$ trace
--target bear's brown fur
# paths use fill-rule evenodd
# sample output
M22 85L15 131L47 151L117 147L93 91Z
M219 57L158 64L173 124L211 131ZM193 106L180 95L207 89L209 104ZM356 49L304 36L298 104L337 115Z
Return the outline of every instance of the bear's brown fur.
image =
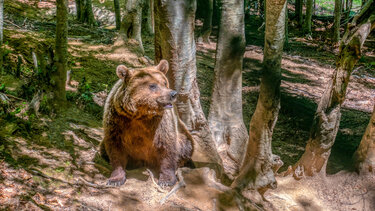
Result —
M168 81L164 74L168 71L168 61L162 60L159 65L150 67L133 70L127 68L123 65L118 66L116 70L117 74L120 79L114 86L107 98L105 105L103 121L105 135L101 146L103 154L107 155L112 166L113 170L107 184L117 186L124 184L126 177L125 171L127 164L132 165L143 164L155 168L159 171L159 185L166 186L175 184L176 180L175 173L176 169L186 161L190 159L193 150L191 136L185 133L187 128L179 129L181 122L178 118L176 113L172 108L178 93L168 88Z

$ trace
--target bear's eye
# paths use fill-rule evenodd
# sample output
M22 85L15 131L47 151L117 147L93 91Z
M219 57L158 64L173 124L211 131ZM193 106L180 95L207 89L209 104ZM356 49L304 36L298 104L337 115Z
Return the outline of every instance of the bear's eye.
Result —
M157 89L157 85L155 84L150 84L149 87L150 90L155 91Z

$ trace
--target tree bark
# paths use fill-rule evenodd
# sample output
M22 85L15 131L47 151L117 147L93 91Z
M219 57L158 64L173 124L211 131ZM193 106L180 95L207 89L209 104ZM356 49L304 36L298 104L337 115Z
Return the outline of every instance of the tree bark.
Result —
M128 39L133 39L137 41L141 51L144 53L144 50L141 36L142 16L142 7L143 5L142 0L127 0L126 2L125 9L125 13L123 17L120 29L119 35L115 43L115 46L123 45L124 43L128 41Z
M119 30L121 26L121 13L119 0L114 0L115 17L116 25L116 29Z
M344 19L346 22L349 22L350 14L352 7L353 0L346 0L346 9Z
M372 5L366 4L362 11L354 18L352 23L349 24L346 32L342 39L340 46L339 54L336 61L336 68L331 81L321 99L314 117L313 124L311 128L310 137L306 146L306 150L298 162L294 166L294 175L297 179L304 175L312 176L319 172L323 175L325 175L325 167L330 154L331 148L334 143L339 126L341 115L340 110L346 96L346 91L349 81L350 76L355 65L361 57L361 49L367 37L375 26L375 5L373 0L368 1ZM366 10L366 5L368 6Z
M243 0L222 0L221 15L221 20L217 47L216 51L215 74L214 86L208 118L209 125L214 137L220 156L223 161L225 172L233 178L237 174L243 158L248 139L248 135L247 130L243 121L242 106L242 76L243 56L246 44L245 37Z
M3 66L3 24L4 14L3 10L4 4L4 0L0 0L0 71L2 70Z
M274 174L282 164L280 157L272 153L271 145L273 130L276 123L280 107L281 62L284 42L286 6L286 0L266 0L266 24L263 66L263 74L260 87L260 92L256 108L250 123L249 140L244 161L239 175L232 184L232 187L241 190L247 187L257 190L262 193L269 188L275 188L277 185Z
M311 35L312 31L311 27L313 7L313 0L307 0L306 3L306 13L304 27L304 32L310 35Z
M374 110L366 130L363 136L359 146L354 155L355 163L358 170L361 174L374 174L375 172L375 104L374 106Z
M152 0L145 0L144 3L143 10L142 15L143 13L143 22L144 28L143 26L144 32L145 32L149 34L153 34L152 19L152 15L151 11L153 10L152 4Z
M55 47L56 71L51 72L51 76L53 99L53 107L59 109L59 107L64 106L66 102L66 92L65 87L67 67L68 50L67 34L68 36L68 0L56 0L57 7L56 24L56 34Z
M85 0L85 10L84 23L85 21L88 25L92 26L95 25L95 21L92 8L92 0Z
M341 12L341 0L335 0L334 17L333 38L332 36L333 42L339 42L340 38L340 30Z
M204 7L204 20L203 25L199 34L199 41L201 38L203 42L206 43L210 43L210 39L209 39L211 32L212 28L212 24L213 6L213 0L204 0L204 2L202 6Z
M75 0L76 6L76 12L77 20L80 21L81 21L82 9L82 1L84 0Z
M179 92L176 104L180 118L184 122L194 138L194 150L192 158L194 162L197 166L204 165L211 165L220 168L222 163L220 158L216 150L215 143L202 109L200 102L200 95L197 83L196 74L196 50L194 36L194 28L196 4L196 0L155 0L155 58L157 62L163 59L167 59L170 65L170 69L167 74L168 79L172 88Z
M298 23L298 26L302 26L303 22L303 0L296 0L295 9L296 19Z

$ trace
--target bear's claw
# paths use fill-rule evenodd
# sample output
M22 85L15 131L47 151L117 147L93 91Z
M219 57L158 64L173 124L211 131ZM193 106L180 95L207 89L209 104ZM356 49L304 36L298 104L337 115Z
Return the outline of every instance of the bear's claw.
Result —
M167 181L159 180L158 185L163 188L165 188L169 186L172 186L176 184L176 181Z

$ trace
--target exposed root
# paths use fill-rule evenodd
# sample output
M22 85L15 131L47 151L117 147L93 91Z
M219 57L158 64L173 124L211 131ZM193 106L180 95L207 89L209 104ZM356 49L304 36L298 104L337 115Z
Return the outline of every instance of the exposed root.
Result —
M159 192L166 193L167 191L161 188L156 182L154 178L154 176L151 170L147 169L145 170L148 172L151 179L156 188Z
M182 175L182 172L179 168L177 171L177 176L179 180L179 181L173 188L164 198L160 200L160 204L164 204L167 199L175 193L182 187L185 187L186 185L186 184Z

